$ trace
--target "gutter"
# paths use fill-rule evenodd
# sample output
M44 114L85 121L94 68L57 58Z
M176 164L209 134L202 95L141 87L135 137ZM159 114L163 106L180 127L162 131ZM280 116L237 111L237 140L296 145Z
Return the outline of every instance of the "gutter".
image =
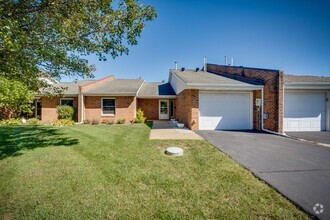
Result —
M248 91L254 90L258 90L263 88L263 85L239 85L235 84L231 85L223 84L211 84L193 83L188 83L186 84L188 89L205 89L224 90L250 90Z
M78 94L52 94L52 97L61 97L65 98L68 97L66 98L78 97ZM38 95L34 95L34 97L48 97L47 95L43 94L36 94Z
M284 86L287 89L330 89L330 82L314 82L316 83L308 82L297 82L295 83L285 83Z
M319 90L326 89L330 89L330 85L285 85L284 87L287 89L312 89Z
M94 93L82 93L82 95L87 96L136 96L137 94L138 93L126 92L128 93L123 92L121 93L102 93L98 94Z
M168 96L137 96L138 99L174 99L178 97L175 95L170 95Z

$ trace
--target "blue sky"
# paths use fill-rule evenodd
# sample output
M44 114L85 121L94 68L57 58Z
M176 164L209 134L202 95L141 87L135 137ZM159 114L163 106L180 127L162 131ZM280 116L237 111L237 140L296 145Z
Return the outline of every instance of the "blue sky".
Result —
M174 67L174 62L178 60L178 66L188 68L202 67L203 57L207 55L208 63L224 64L224 56L233 57L235 65L250 67L281 69L287 74L310 75L319 75L330 76L330 1L323 0L208 0L145 0L141 3L149 4L155 7L158 15L155 21L149 22L139 41L138 45L131 47L129 55L124 55L114 60L110 58L105 62L99 62L97 57L93 56L88 57L89 64L95 64L97 69L94 75L97 79L112 74L117 78L136 78L141 77L147 81L158 81L167 80L169 69Z

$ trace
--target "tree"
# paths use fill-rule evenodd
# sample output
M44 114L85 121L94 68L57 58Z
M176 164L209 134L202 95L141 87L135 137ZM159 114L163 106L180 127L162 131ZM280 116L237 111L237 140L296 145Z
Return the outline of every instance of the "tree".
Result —
M5 79L7 78L0 77L0 112L3 113L7 113L6 117L18 117L22 115L20 114L31 114L32 112L32 103L34 98L34 94L30 91L26 85L18 81Z
M105 61L108 55L113 58L129 52L128 47L137 44L137 40L146 26L146 22L154 19L156 15L154 7L138 4L138 0L121 0L117 1L109 0L6 0L0 2L0 76L20 81L27 85L31 89L36 90L45 85L43 81L37 79L41 77L49 77L59 79L63 76L92 77L96 67L88 64L85 55L97 55L101 61Z

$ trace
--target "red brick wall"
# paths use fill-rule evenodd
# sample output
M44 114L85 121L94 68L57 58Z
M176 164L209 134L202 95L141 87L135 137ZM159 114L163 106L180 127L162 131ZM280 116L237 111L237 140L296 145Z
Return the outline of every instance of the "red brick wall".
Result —
M91 120L97 120L101 123L103 121L112 122L116 123L118 119L125 119L127 124L128 123L134 119L136 115L136 97L130 96L124 97L102 96L85 96L84 99L85 111L84 115L84 119ZM115 98L116 100L116 107L115 116L102 116L101 113L101 98Z
M158 120L159 118L159 99L138 99L137 102L137 108L141 108L144 113L145 117L147 117L147 120Z
M78 115L78 121L81 122L82 122L82 93L87 91L92 88L94 88L106 82L114 80L115 78L115 77L111 75L106 77L105 77L96 81L89 83L85 85L81 86L78 87L78 112L77 117Z
M41 102L42 109L41 110L41 119L42 121L47 123L52 122L58 119L58 116L56 107L60 105L60 97L54 97L50 98L46 97L42 97ZM77 110L78 104L78 99L79 98L75 97L73 99L73 107ZM76 112L77 115L77 111Z
M199 94L198 90L189 90L189 89L183 91L177 95L177 99L175 101L175 107L176 105L175 112L175 118L180 121L179 122L183 123L189 128L193 130L197 130L199 128L198 121L199 101L198 103Z
M264 113L268 115L268 119L264 119L264 128L269 130L278 132L283 133L283 72L276 70L270 70L251 68L237 67L216 65L212 64L208 64L207 69L209 72L221 74L230 76L243 77L253 80L257 80L264 83Z

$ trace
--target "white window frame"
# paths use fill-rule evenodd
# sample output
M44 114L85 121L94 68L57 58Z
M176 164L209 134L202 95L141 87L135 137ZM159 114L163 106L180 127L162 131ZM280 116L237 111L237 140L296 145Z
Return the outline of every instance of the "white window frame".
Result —
M74 99L72 98L60 98L60 104L62 107L62 100L72 100L73 103L72 108L74 105Z
M114 98L101 98L101 116L115 116L116 112L116 99ZM107 114L103 113L103 100L106 99L113 99L115 102L114 109L115 107L115 114Z

